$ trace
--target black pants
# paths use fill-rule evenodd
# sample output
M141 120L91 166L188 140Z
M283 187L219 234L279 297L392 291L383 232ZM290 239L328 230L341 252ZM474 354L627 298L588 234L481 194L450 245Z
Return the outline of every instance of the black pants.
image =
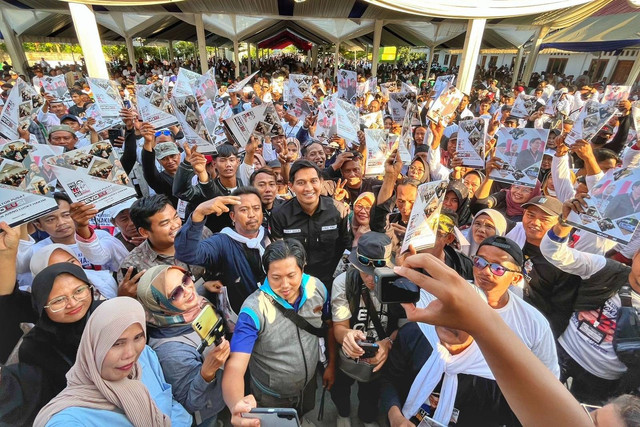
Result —
M380 380L376 380L366 383L362 383L358 382L358 416L361 421L365 423L371 423L376 421L378 417L378 403L380 392ZM355 380L345 374L337 367L335 377L335 381L330 391L332 400L336 407L340 417L347 417L350 415L351 391L351 387Z
M580 365L558 344L557 348L560 367L560 381L564 383L568 378L572 378L570 390L576 399L582 403L601 406L606 403L610 398L615 397L618 386L620 381L603 379L592 374L586 370Z
M271 407L278 408L294 408L297 412L300 419L302 419L303 415L314 409L315 405L315 397L317 386L317 380L315 375L307 384L304 389L297 396L285 398L276 397L262 392L255 384L251 383L251 391L257 402L257 406L267 408Z

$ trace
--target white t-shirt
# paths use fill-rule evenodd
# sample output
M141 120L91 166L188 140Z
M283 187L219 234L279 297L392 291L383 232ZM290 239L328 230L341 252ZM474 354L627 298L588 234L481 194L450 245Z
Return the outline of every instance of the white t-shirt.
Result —
M627 367L618 358L614 350L612 342L616 326L616 321L621 304L618 293L606 301L601 312L600 307L594 310L574 312L566 329L558 340L563 349L581 366L590 373L598 377L609 380L617 380L627 371ZM640 309L640 295L632 291L632 304L636 309ZM598 332L604 334L599 336Z

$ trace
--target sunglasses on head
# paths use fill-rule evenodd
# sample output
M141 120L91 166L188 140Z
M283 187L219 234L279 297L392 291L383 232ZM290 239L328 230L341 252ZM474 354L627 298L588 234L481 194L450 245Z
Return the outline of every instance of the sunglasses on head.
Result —
M492 274L499 277L503 276L507 272L520 272L517 270L509 269L497 263L491 263L482 257L480 256L475 256L472 258L473 262L473 266L482 270L488 266L489 266L490 270Z
M169 295L168 297L171 302L179 301L184 295L186 289L189 285L193 283L193 280L191 276L188 272L185 272L182 277L181 282Z
M376 267L377 268L386 266L386 259L375 259L364 256L357 253L357 260L364 265Z
M171 135L171 131L166 129L164 130L160 130L155 132L155 137L162 136L160 135L169 136Z

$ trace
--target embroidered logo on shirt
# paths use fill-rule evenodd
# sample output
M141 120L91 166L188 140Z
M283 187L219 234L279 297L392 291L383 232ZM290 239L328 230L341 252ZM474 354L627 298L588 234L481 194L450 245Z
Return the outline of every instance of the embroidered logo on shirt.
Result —
M300 233L301 231L301 229L285 229L284 228L283 233L287 234Z
M333 224L335 225L324 226L320 229L323 231L327 231L337 229L337 224Z

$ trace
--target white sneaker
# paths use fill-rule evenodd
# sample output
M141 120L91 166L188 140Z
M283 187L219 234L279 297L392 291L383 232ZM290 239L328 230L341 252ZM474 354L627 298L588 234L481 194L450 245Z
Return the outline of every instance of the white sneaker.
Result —
M351 427L350 418L348 417L342 417L338 415L336 425L336 427Z

